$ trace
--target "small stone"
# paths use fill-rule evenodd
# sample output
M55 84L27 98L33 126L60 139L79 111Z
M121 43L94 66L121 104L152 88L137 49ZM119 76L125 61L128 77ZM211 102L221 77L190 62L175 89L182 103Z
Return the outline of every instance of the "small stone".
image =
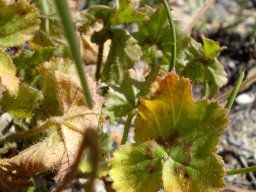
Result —
M243 93L239 95L238 95L236 99L235 100L237 104L242 105L247 105L252 104L255 100L255 95L251 93Z

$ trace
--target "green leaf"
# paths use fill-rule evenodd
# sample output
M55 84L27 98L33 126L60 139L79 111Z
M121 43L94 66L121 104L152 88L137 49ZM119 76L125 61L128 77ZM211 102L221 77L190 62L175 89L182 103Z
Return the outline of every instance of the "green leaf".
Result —
M119 7L117 7L117 9L113 11L110 20L111 24L114 25L127 23L134 22L140 22L145 20L146 18L146 16L141 12L137 9L135 7L136 2L133 0L132 1L128 0L121 0L123 1L119 1Z
M128 71L125 71L123 80L120 87L110 87L110 89L106 97L105 109L106 113L112 116L112 112L115 118L125 116L135 108L136 102L137 101L135 96L136 92L136 88L133 85L132 80L130 76Z
M134 63L139 60L139 59L142 54L140 46L138 45L136 40L126 31L121 29L112 29L111 32L111 44L110 51L102 72L102 80L105 81L111 80L114 81L121 81L124 77L124 71L132 67L133 67Z
M16 69L11 58L10 57L7 53L3 52L0 49L0 82L4 87L7 90L12 91L16 91L18 88L19 83L19 79L16 76Z
M30 4L26 1L19 1L15 3L7 5L5 0L0 0L0 10L1 8L0 16L1 20L0 21L0 46L10 47L20 45L26 41L31 39L38 30L39 28L39 15L38 11L35 6L34 6Z
M214 58L219 56L219 55L222 50L222 49L219 44L219 43L212 40L208 39L203 36L202 38L203 40L203 45L205 57L209 59L214 59Z
M87 32L88 28L94 24L97 22L95 21L102 20L104 25L104 26L108 23L110 15L112 11L110 7L105 6L101 5L97 5L97 6L90 7L90 8L84 11L82 11L80 20L78 22L79 31L84 33Z
M226 84L227 80L227 75L221 63L216 58L219 54L222 49L217 43L209 39L203 38L204 45L202 49L200 44L192 40L188 47L189 50L186 55L188 61L181 73L185 76L188 77L195 82L199 81L203 83L203 92L204 96L211 98L215 96L215 95L222 86Z
M16 57L13 58L13 62L14 62L17 69L22 69L33 68L44 62L48 61L53 57L68 57L68 50L63 48L45 47L47 48L40 47L32 51L30 50L25 50L20 54Z
M138 41L139 45L143 47L143 53L146 60L148 62L151 64L154 64L156 59L161 60L161 64L169 66L170 65L172 37L171 36L171 32L169 24L164 7L161 4L155 12L151 11L147 11L150 19L141 23L140 23L139 27L140 31L133 34ZM183 53L184 49L187 45L190 40L190 37L179 29L179 26L176 21L176 28L175 26L177 37L177 59L180 59ZM183 63L178 61L178 64ZM154 54L151 53L154 52Z
M205 100L194 101L192 95L191 86L189 80L171 73L168 73L165 77L158 79L152 87L152 91L154 94L150 100L142 98L138 108L138 115L135 121L135 141L142 146L151 141L156 143L154 148L159 148L164 151L161 156L161 168L162 180L157 182L162 183L165 191L170 192L175 191L179 192L208 191L218 191L224 184L223 178L225 174L223 167L224 167L222 160L215 154L217 142L221 134L227 126L228 122L227 110L221 106L216 102L212 102ZM126 157L122 152L126 146L120 148L116 153L113 160L113 166L111 172L123 174L116 176L112 174L115 189L119 190L127 181L130 191L142 191L136 188L140 182L148 173L144 170L138 173L131 168L142 165L144 161L141 157L146 158L143 152L136 154L130 153L138 150L133 146L129 146L129 151L128 156L132 159L140 159L136 162ZM148 179L147 183L155 182L155 180ZM120 179L123 175L127 175L124 179ZM128 182L129 178L136 178ZM134 166L125 167L126 164ZM160 188L158 188L151 191L156 191ZM126 172L123 170L133 170Z
M163 148L154 142L153 141L149 141L142 144L124 145L120 146L118 150L115 152L114 157L112 161L112 168L110 171L110 175L114 182L113 185L114 189L119 192L139 192L144 191L151 192L155 192L159 190L161 185L162 160L166 154Z
M22 84L20 84L18 89L16 92L11 94L7 91L5 91L2 98L0 102L1 107L2 105L2 110L11 114L15 117L18 118L32 118L33 114L33 111L38 107L40 103L43 98L42 93L37 90L29 86Z

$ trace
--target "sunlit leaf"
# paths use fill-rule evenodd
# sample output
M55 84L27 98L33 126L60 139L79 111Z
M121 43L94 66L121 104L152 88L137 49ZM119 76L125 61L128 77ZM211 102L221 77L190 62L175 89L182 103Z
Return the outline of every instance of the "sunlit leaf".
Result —
M15 3L11 4L5 4L6 0L0 0L0 11L1 9L0 16L0 46L10 47L19 45L32 38L38 30L39 28L39 15L38 11L35 6L34 6L30 4L26 1L19 1Z
M162 160L166 154L163 148L154 142L153 141L149 141L142 144L137 144L120 146L118 150L115 152L114 157L112 163L112 168L110 172L110 176L114 181L113 185L114 189L118 192L138 192L140 191L155 192L159 190L161 185Z
M50 118L42 125L37 128L42 128L43 125L46 129L50 129L53 131L48 131L48 137L36 144L21 152L17 155L9 159L0 159L0 179L1 177L0 186L0 190L13 190L16 188L26 188L28 180L33 174L44 171L51 171L55 173L55 179L61 179L66 174L72 164L83 139L83 134L86 129L97 129L102 103L103 102L101 97L96 94L96 85L91 78L87 77L94 101L94 107L92 110L87 107L77 75L65 74L58 71L53 72L53 77L56 83L54 92L56 95L59 107L63 115Z
M19 79L16 76L16 68L13 63L12 60L9 55L4 52L0 51L0 84L4 86L6 90L11 91L16 91L18 88L19 83Z
M20 84L18 90L11 94L7 91L4 92L3 97L0 102L1 107L2 105L2 110L11 114L17 118L32 118L33 114L33 111L39 106L40 102L43 98L42 93L37 90L29 86L22 84Z
M139 169L140 165L143 165L144 159L139 157L148 157L141 152L138 154L134 153L137 149L137 145L142 146L146 145L150 141L154 142L154 146L149 149L161 149L162 153L158 157L162 160L158 162L160 169L158 172L162 175L159 185L153 184L159 188L155 189L148 189L147 191L155 191L159 190L162 182L165 191L170 192L192 192L197 191L201 192L206 191L218 191L224 184L223 178L225 174L222 159L215 154L218 138L227 126L228 122L227 111L216 102L212 102L205 100L194 101L192 94L190 82L186 79L170 73L163 77L158 79L152 86L152 91L153 95L151 99L142 98L138 107L138 115L135 121L135 140L138 144L129 146L129 148L125 146L120 148L114 155L113 164L111 175L114 181L114 186L117 191L125 191L129 186L129 191L134 192L140 191L136 187L141 185L142 178L148 174L145 170ZM123 183L131 178L135 178L127 186ZM148 179L148 184L155 179ZM131 159L139 159L136 162ZM151 162L155 158L151 158ZM140 175L139 179L136 175Z
M63 111L62 113L60 109L59 103L57 100L57 95L55 90L57 89L57 82L55 79L55 71L60 71L61 73L73 75L71 74L77 74L76 71L75 65L73 63L70 59L57 58L53 58L48 62L46 62L39 66L38 68L40 72L43 76L44 81L42 89L42 93L43 93L45 99L43 101L40 107L37 111L37 116L38 114L40 119L41 118L45 119L51 116L62 115L63 115Z

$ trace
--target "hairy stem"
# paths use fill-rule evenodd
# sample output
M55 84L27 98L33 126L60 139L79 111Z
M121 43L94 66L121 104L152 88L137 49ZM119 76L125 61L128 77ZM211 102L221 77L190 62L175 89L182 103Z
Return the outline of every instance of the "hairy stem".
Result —
M244 71L242 72L241 72L238 79L235 84L235 86L227 103L226 106L227 109L230 110L238 93L245 75Z
M91 156L92 171L89 176L90 176L89 180L85 187L87 192L92 192L93 190L94 185L94 181L97 176L99 159L99 151L98 140L98 136L95 130L91 129L87 129L85 133L84 132L83 140L79 149L75 160L72 166L70 171L65 177L63 181L59 187L55 190L55 192L59 192L63 191L68 184L73 180L76 175L78 168L83 156L85 148L86 149L90 149Z
M59 12L65 35L70 47L71 53L73 57L80 79L82 85L83 91L87 104L90 109L92 109L93 105L93 101L91 97L90 92L84 70L83 66L84 66L81 54L75 32L75 28L73 24L71 14L70 14L68 5L67 0L55 0L56 6Z
M55 117L56 118L52 117L54 118L51 118L43 124L40 126L34 129L30 129L30 130L9 135L0 139L0 144L8 141L12 141L26 138L31 137L40 133L50 128L54 125L58 125L60 123L61 119Z
M172 70L175 72L176 55L177 50L176 45L176 34L174 22L172 18L171 11L168 3L167 0L162 0L163 3L167 14L168 20L170 25L171 33L171 39L172 43L171 46L171 51L172 55L171 56L171 61L169 69L169 71L173 71Z
M127 140L129 132L131 126L132 120L136 113L136 110L132 110L134 111L131 111L128 115L125 125L123 134L121 142L121 144L125 144Z
M256 172L256 166L250 166L252 167L248 167L239 169L226 171L226 175L230 176L228 175L234 175L247 173L252 172Z

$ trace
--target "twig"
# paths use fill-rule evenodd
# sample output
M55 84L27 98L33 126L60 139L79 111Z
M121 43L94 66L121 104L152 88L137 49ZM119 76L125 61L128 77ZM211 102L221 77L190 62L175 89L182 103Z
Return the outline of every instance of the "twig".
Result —
M205 13L208 9L215 1L216 0L207 0L207 1L199 12L188 27L187 26L186 32L191 33L191 32L193 28L198 22L200 19Z
M60 15L61 20L65 34L66 37L69 44L74 61L75 62L78 74L79 75L83 90L83 93L85 97L87 104L90 109L92 109L93 105L93 101L91 97L90 92L85 75L83 66L83 62L80 50L79 49L78 42L75 33L75 28L72 21L71 16L68 5L67 0L55 0L55 3Z
M177 54L176 47L176 34L175 27L172 17L170 8L168 3L167 0L162 0L163 3L167 14L168 20L170 25L171 33L171 53L172 53L171 57L171 61L169 69L169 71L173 71L172 70L175 72L176 55Z

